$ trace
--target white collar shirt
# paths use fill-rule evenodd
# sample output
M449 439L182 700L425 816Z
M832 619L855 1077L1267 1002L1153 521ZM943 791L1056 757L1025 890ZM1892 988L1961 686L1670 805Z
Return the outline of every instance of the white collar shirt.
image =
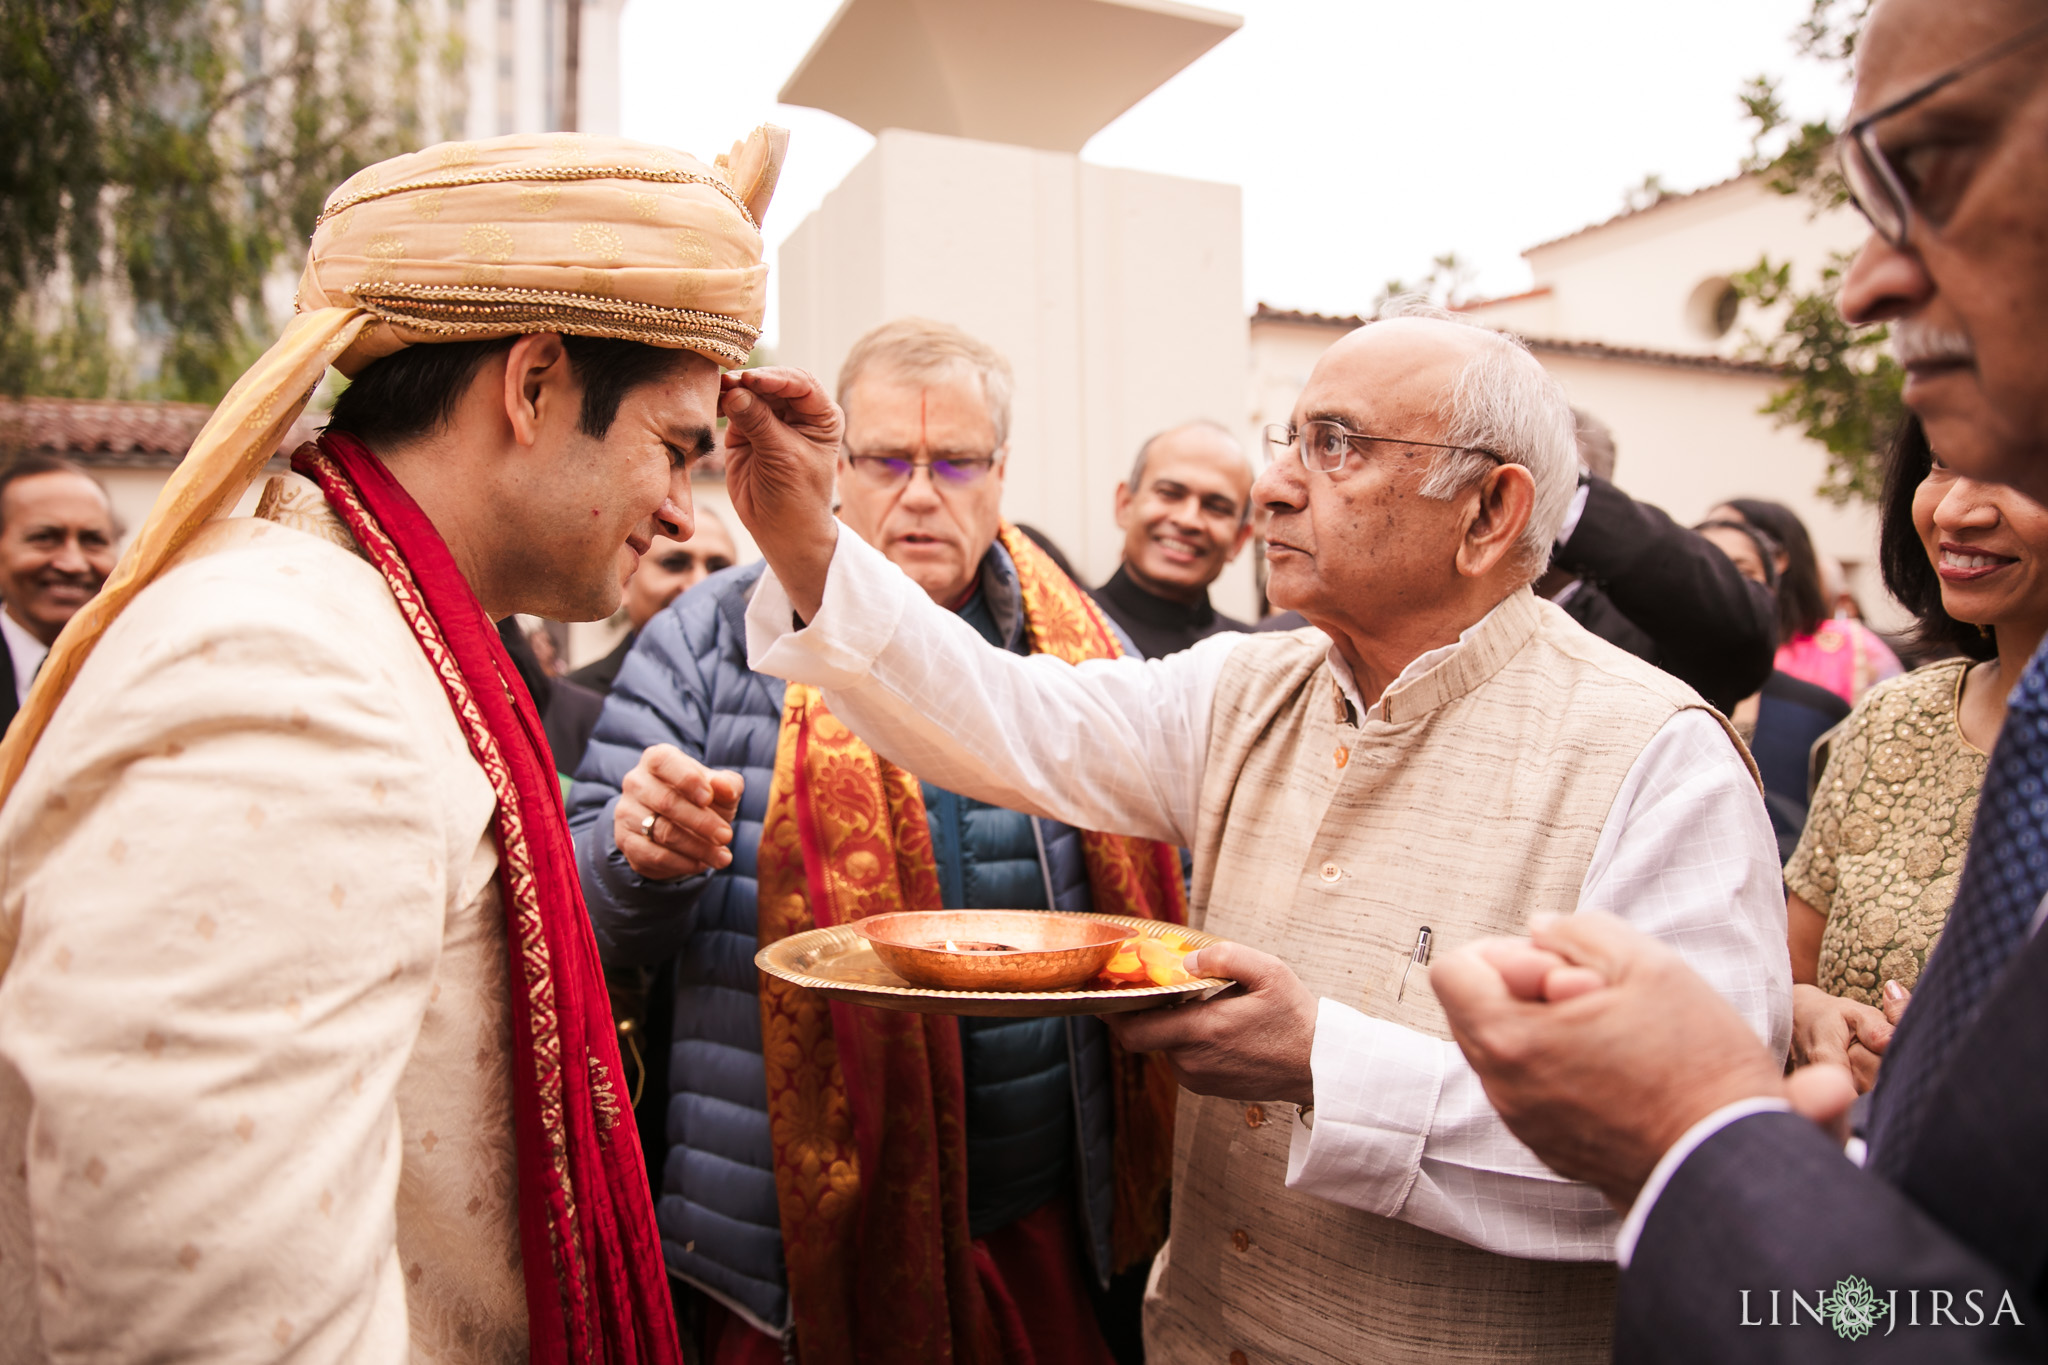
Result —
M10 657L18 706L24 705L33 680L48 652L48 647L16 620L10 608L0 608L0 637L4 642Z

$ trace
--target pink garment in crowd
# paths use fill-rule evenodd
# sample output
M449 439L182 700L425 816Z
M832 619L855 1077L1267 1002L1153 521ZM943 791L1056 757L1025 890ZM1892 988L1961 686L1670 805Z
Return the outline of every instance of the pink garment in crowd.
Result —
M1877 634L1855 619L1836 618L1823 621L1813 634L1799 636L1779 648L1774 663L1778 670L1836 693L1853 706L1875 682L1902 674L1904 668L1896 656Z

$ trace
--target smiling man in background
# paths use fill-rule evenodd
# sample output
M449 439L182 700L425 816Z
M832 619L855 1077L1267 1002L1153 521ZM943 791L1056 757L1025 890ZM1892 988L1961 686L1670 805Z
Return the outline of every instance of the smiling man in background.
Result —
M1242 550L1251 536L1251 465L1239 443L1218 423L1199 419L1155 435L1141 446L1129 480L1116 486L1115 518L1125 537L1122 563L1114 576L1091 594L1148 659L1174 653L1221 631L1249 631L1249 626L1213 610L1207 589Z
M57 456L28 456L0 471L0 601L6 605L0 613L0 733L11 722L49 648L72 616L98 593L115 563L118 533L107 491L81 467Z

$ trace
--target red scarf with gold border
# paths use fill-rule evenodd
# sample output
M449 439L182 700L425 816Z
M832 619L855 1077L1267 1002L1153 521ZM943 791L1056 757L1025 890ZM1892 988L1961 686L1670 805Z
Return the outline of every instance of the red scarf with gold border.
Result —
M760 999L776 1182L799 1360L805 1365L843 1365L882 1360L1011 1365L1030 1356L1013 1324L1001 1323L985 1293L968 1229L964 1086L957 1020L838 1003L763 974ZM760 943L889 911L943 908L920 780L882 759L832 716L816 689L791 683L786 698L758 866ZM1127 1055L1112 1045L1115 1126L1113 1252L1119 1270L1151 1254L1163 1238L1176 1085L1160 1058ZM1016 565L1031 648L1074 663L1123 653L1097 606L1028 539L1006 524L999 540ZM1095 910L1186 922L1186 904L1177 852L1155 841L1084 831L1082 838Z
M623 1074L595 939L580 888L554 764L538 714L499 637L433 524L372 451L348 435L331 433L293 455L293 469L314 481L392 591L417 641L440 678L472 753L494 787L500 885L508 932L520 1237L533 1365L681 1365L673 1312L637 1130L618 1080Z

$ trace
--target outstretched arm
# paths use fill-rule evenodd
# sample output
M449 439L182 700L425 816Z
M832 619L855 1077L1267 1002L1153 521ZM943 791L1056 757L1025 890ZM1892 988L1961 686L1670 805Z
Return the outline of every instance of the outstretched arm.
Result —
M770 571L751 602L747 619L750 662L756 670L819 687L835 715L891 762L953 791L1083 828L1189 844L1193 841L1213 696L1225 659L1250 636L1222 634L1159 661L1129 657L1071 665L1049 655L1020 656L989 647L967 623L934 604L918 586L854 533L841 527L824 594L805 629L793 627L793 603Z

